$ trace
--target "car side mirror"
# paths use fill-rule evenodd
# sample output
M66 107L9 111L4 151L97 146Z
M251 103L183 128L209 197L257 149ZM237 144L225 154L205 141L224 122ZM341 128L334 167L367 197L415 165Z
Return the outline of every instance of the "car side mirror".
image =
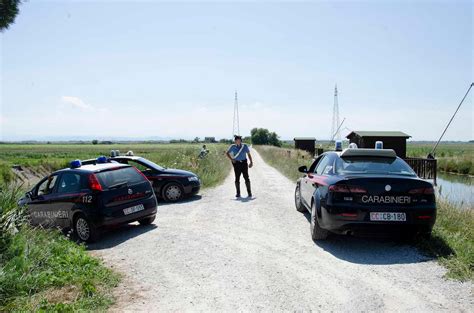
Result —
M298 169L299 172L303 173L307 173L308 171L307 166L300 166Z

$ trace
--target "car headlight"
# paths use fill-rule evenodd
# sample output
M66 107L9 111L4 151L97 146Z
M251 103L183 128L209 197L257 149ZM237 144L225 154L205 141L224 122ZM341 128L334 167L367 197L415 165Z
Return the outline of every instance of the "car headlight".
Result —
M199 178L196 176L191 176L187 178L189 179L188 180L191 182L194 182L192 181L197 182L199 181Z

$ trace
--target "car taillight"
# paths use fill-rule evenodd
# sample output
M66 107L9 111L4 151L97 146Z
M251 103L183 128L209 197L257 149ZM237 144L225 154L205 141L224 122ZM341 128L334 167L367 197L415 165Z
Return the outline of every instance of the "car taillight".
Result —
M95 174L90 174L89 177L89 188L94 191L103 191L103 189Z
M426 188L422 188L412 189L407 192L410 194L426 195L430 195L434 194L434 189L433 187L430 187Z
M145 180L149 181L149 179L142 173L144 172L141 172L138 168L134 167L133 167L141 176L142 174L142 176Z
M364 188L357 186L353 186L347 185L349 186L343 185L332 185L329 187L329 191L336 193L367 193L367 190Z

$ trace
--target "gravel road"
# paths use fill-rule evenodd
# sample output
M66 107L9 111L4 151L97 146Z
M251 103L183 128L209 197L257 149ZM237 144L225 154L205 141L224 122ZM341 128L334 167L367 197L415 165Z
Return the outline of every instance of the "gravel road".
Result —
M401 311L426 312L430 311L471 312L474 307L473 284L443 279L445 270L434 261L425 257L411 246L385 240L371 240L342 236L336 236L326 242L315 244L310 237L308 217L296 211L293 202L293 192L295 184L264 162L257 152L253 150L255 165L250 171L255 199L235 200L234 195L233 174L229 176L221 186L203 192L202 197L182 203L160 205L155 224L147 227L132 224L109 233L100 242L89 247L93 254L103 258L106 263L124 274L124 281L116 290L117 302L111 311L227 311L370 311Z

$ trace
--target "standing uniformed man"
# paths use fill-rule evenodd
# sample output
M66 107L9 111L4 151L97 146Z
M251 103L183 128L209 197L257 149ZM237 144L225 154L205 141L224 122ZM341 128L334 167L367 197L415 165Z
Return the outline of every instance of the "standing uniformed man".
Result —
M252 197L251 187L250 180L248 174L248 168L251 168L253 165L252 157L248 146L242 142L241 136L235 135L234 138L234 144L230 146L226 153L227 157L231 160L234 169L235 177L236 196L238 199L241 195L240 190L240 175L242 174L244 178L247 190L248 197ZM250 162L247 162L247 155Z

